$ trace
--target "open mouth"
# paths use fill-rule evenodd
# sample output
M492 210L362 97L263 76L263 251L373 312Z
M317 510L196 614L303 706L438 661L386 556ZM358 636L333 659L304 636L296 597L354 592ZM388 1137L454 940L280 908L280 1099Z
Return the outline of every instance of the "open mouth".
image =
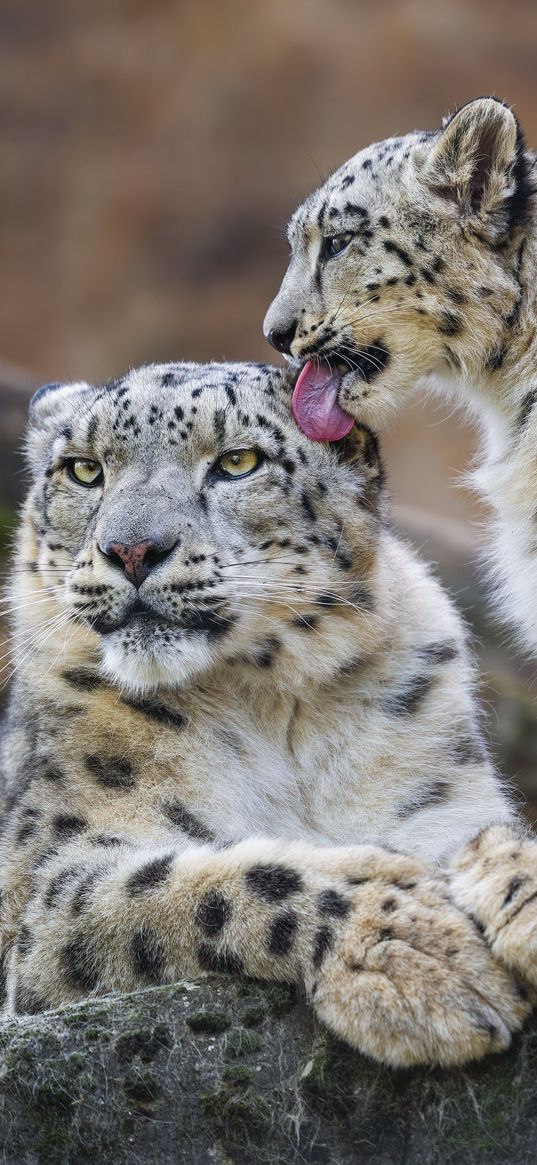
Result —
M292 412L297 425L311 440L337 442L348 435L354 423L354 418L344 411L339 402L339 396L343 381L348 376L359 379L364 383L369 383L385 369L390 359L390 355L381 338L364 348L347 344L332 356L329 352L320 357L310 359L304 364L296 382L292 398Z
M340 359L333 362L326 359L307 361L299 375L293 392L291 405L293 416L298 426L305 435L312 440L334 442L342 439L349 433L354 423L354 419L342 409L339 403L339 394L343 376L352 369Z

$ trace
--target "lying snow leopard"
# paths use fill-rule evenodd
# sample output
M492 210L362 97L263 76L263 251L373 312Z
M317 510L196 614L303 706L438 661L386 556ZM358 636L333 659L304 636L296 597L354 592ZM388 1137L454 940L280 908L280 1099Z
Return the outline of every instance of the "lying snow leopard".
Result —
M319 361L321 366L308 365L295 399L296 415L307 433L329 437L345 432L349 414L377 428L421 380L476 409L484 427L483 463L473 479L494 507L494 556L500 606L527 646L537 651L537 481L535 461L537 434L537 244L535 156L526 151L521 131L511 110L492 98L482 98L465 105L437 132L413 133L372 145L346 163L298 209L290 223L291 261L280 291L267 314L264 330L275 347L301 362Z
M23 514L10 591L15 675L4 741L6 815L1 855L1 930L8 1011L30 1013L84 996L214 971L296 983L306 991L320 1020L350 1044L388 1064L458 1063L505 1047L531 1008L532 992L506 968L526 938L524 905L537 888L537 867L526 860L528 845L492 769L478 729L472 690L473 674L461 621L437 582L389 526L376 438L358 428L334 446L306 442L288 414L293 374L261 365L177 364L147 366L99 389L86 384L48 386L32 402L27 449L33 481ZM505 857L500 868L490 864L489 852ZM469 913L454 905L452 889Z

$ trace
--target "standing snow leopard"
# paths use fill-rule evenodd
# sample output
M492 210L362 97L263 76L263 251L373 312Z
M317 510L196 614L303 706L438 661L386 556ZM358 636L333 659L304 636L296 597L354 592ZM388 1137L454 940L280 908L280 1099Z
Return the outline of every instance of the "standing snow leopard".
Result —
M409 134L372 145L348 161L297 209L288 229L292 255L282 286L265 319L265 333L277 349L307 366L295 397L295 413L307 433L330 437L346 431L347 414L377 428L421 381L470 407L481 419L484 437L482 462L472 479L493 506L493 570L500 607L527 647L537 652L537 238L535 156L526 150L521 130L510 108L491 98L481 98L462 107L439 131Z
M527 954L537 897L536 856L492 769L476 723L472 667L460 618L435 579L390 527L377 444L369 430L356 429L336 445L307 443L288 413L294 375L262 365L173 364L142 367L101 388L79 383L42 389L32 402L27 447L32 480L18 536L10 590L14 678L3 747L5 814L1 853L1 938L8 1011L32 1012L85 996L211 971L298 983L327 1027L354 1046L388 1064L459 1063L504 1048L529 1012L537 984L534 961Z

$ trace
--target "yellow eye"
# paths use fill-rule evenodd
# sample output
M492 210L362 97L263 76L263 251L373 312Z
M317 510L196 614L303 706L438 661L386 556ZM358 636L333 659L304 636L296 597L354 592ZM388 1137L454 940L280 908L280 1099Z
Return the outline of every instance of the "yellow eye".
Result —
M67 462L67 467L70 477L79 484L89 487L94 487L100 485L103 478L103 470L101 464L96 461L84 459L73 459Z
M232 450L222 456L217 464L218 471L225 476L231 478L237 478L246 476L252 473L261 464L262 456L258 450L252 449L240 449L236 450Z

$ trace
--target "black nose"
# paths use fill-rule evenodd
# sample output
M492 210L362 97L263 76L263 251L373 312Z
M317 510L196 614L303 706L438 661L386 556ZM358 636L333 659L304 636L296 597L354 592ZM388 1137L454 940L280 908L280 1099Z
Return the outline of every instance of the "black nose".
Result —
M289 355L292 343L295 336L297 325L297 320L293 320L287 330L281 331L271 329L267 337L270 344L279 352Z
M135 587L139 588L152 570L167 558L179 543L167 544L158 541L148 540L134 544L126 544L118 542L110 542L100 546L101 551L110 561L114 565L120 568L128 579Z

